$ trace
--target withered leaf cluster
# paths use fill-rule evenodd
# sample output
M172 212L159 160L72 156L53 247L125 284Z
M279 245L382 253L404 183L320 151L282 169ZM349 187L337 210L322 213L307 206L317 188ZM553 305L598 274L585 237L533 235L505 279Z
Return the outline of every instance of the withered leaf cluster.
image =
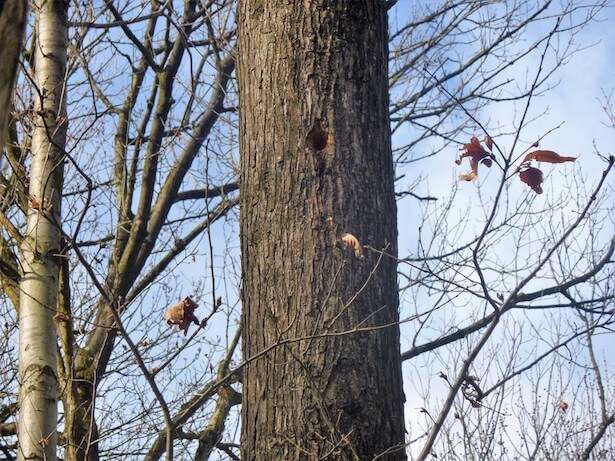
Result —
M546 150L537 150L527 154L521 163L518 170L520 180L532 188L538 195L543 192L542 185L544 178L543 172L538 168L531 166L532 161L550 163L554 164L568 162L574 162L576 157L561 156L554 151ZM476 179L478 175L478 167L482 164L490 168L494 157L492 153L492 139L487 135L484 140L487 151L481 144L477 137L472 137L469 143L462 146L460 150L464 151L455 162L459 166L464 158L470 158L471 172L459 176L459 180L466 181L472 181Z
M478 174L479 163L491 168L493 156L491 153L484 149L477 137L472 137L469 143L461 147L460 150L465 151L455 162L459 166L464 158L469 157L470 161L471 170L469 173L459 176L459 179L465 181L472 181L476 179ZM490 137L486 135L485 140L486 147L490 150L492 149L492 142Z
M562 163L570 161L574 162L577 157L569 157L561 156L553 151L545 150L538 150L527 154L520 166L519 176L520 180L532 188L537 194L541 194L543 192L542 185L544 178L542 171L540 169L530 166L532 161L551 163Z

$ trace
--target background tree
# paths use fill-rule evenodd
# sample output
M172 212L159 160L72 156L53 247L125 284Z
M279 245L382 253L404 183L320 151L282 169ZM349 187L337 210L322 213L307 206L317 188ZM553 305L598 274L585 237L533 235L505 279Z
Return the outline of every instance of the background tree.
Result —
M8 118L11 98L14 88L14 84L22 43L26 23L27 5L27 1L23 0L16 0L12 1L3 1L0 5L0 47L4 51L2 56L4 64L0 72L0 139L4 140L6 125Z
M234 64L225 36L231 10L220 3L204 8L194 2L181 6L151 4L152 13L129 24L146 24L143 43L130 31L122 16L129 3L118 9L110 1L101 9L79 7L71 11L72 40L66 74L68 85L65 95L74 120L63 159L71 161L64 195L67 217L62 227L66 247L54 254L66 254L60 280L61 297L51 316L57 314L59 343L58 358L62 395L62 443L69 459L99 459L98 441L109 437L94 420L95 396L127 385L135 374L121 371L128 358L125 350L113 355L116 335L121 332L141 378L149 384L155 404L162 410L167 457L171 459L176 426L206 403L210 396L202 397L192 408L180 407L185 402L180 395L170 396L179 420L171 420L169 407L160 389L172 363L169 359L182 353L168 344L173 331L161 321L166 307L179 296L185 297L187 288L156 297L159 315L140 325L154 330L151 340L132 341L124 328L121 313L177 258L186 258L185 249L233 206L233 200L225 197L238 187L233 183L209 188L209 167L224 179L225 157L219 162L209 152L193 168L196 189L180 196L179 187L220 115L225 112L226 89ZM12 169L5 198L6 223L10 238L20 238L20 211L29 196L20 194L33 164L30 160L31 112L27 101L38 96L26 78L18 93L25 104L18 110L9 135L10 145L7 153ZM202 431L202 452L213 448L224 421L224 412L221 421ZM108 419L112 433L117 430L118 410L108 412L99 406ZM7 267L17 267L22 263L10 252L11 242L6 242ZM130 408L123 399L119 420L135 421ZM148 417L149 405L135 405L139 425ZM196 61L192 60L193 50L208 44L211 48ZM99 52L116 62L118 68L92 58ZM39 38L35 29L25 56L29 57ZM206 40L186 41L186 37L198 29ZM110 22L99 27L91 21L101 13ZM102 387L110 361L115 378ZM193 74L181 84L177 83L179 70ZM192 377L186 389L195 390L202 378ZM133 391L123 396L139 401L141 394ZM133 73L132 79L114 80L124 72ZM212 292L211 310L221 307ZM86 96L94 96L94 104L81 105ZM134 62L132 49L140 50L142 56ZM208 363L202 363L202 373L210 374ZM107 130L116 130L115 137L102 135ZM159 30L163 30L162 40L154 42ZM151 351L151 356L143 358L141 350ZM179 379L175 371L167 376L172 380ZM233 395L227 390L225 397L233 403ZM194 203L189 207L182 206L187 199ZM105 152L113 152L111 163ZM125 85L120 95L115 91Z
M243 369L242 459L371 459L377 456L387 459L404 459L403 395L399 354L398 309L395 260L382 254L396 255L396 213L388 112L387 57L387 25L385 4L381 1L291 2L285 5L263 1L241 1L238 6L239 91L240 106L242 286L244 356L252 361ZM376 249L364 255L363 243Z
M59 296L59 279L62 254L61 233L64 150L67 129L65 79L67 44L67 1L34 3L36 38L34 47L35 91L30 167L28 181L26 228L20 242L19 327L19 401L18 435L19 441L18 460L55 460L57 451L57 403L59 395L59 382L56 361L56 332L53 321Z
M66 256L62 260L58 351L60 384L59 429L60 455L77 459L158 459L172 449L175 459L238 457L238 382L245 364L238 353L239 287L237 204L238 177L236 100L230 53L234 52L234 4L230 1L146 3L124 2L72 2L69 11L69 43L65 93L69 118L62 211ZM535 264L577 218L606 166L587 139L578 153L562 143L572 131L580 138L587 136L570 125L576 108L548 114L542 98L566 69L583 68L590 78L600 60L574 61L604 13L604 2L491 2L438 2L413 4L403 1L389 4L391 111L400 229L400 309L409 455L419 455L452 387L438 373L443 372L452 383L489 322L492 306L486 304L482 282L476 278L473 248L497 197L496 219L476 253L491 299L512 293L531 262ZM583 452L596 440L593 456L609 449L611 425L599 407L610 408L612 369L605 354L612 294L610 245L613 217L609 175L585 216L521 293L531 293L577 279L573 305L558 294L512 303L469 368L486 396L476 409L460 388L431 448L441 458L465 457L532 458L534 451L562 445L562 434L574 434L574 448L567 440L562 456ZM30 28L11 119L1 189L3 303L0 342L0 448L6 458L16 457L17 310L21 264L15 249L25 229L34 109L33 34ZM478 184L458 184L453 175L468 173L470 167L454 165L458 148L482 133L479 121L506 155L514 154L500 195L501 168L480 166ZM575 163L544 168L543 194L538 197L514 173L524 150L545 134L541 147L579 158ZM165 309L189 295L198 303L197 318L210 317L205 328L192 327L185 338L163 321ZM538 63L550 35L549 47L535 86ZM522 131L517 129L529 95L531 99ZM173 196L168 212L154 204ZM563 101L573 100L582 87L567 93ZM138 198L151 191L151 207ZM182 177L180 189L163 188ZM558 407L560 396L569 406L565 413ZM608 88L602 102L610 110ZM549 132L565 120L565 130ZM505 158L493 149L501 167ZM517 431L520 424L535 431ZM559 188L558 177L569 186Z

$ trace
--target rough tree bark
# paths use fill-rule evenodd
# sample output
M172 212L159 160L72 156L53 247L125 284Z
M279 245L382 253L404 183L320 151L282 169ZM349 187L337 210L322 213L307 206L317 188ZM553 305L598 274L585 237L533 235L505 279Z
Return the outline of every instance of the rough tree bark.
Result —
M10 103L14 85L14 81L25 27L27 8L27 0L0 0L0 48L2 55L2 64L0 67L0 148L4 147L5 130L11 105Z
M21 245L21 256L23 275L20 285L19 334L19 362L20 404L18 428L19 451L18 455L21 460L55 460L57 440L57 412L58 388L56 331L53 320L58 304L61 242L60 232L64 153L66 137L66 117L64 85L67 39L67 14L68 2L60 0L33 2L37 32L35 56L35 77L38 93L35 103L37 117L32 140L32 155L30 171L29 203L27 213L27 229Z
M405 459L402 382L399 349L398 306L395 259L381 253L395 256L397 231L388 109L387 66L387 23L385 2L379 0L353 1L297 0L279 3L266 0L240 0L238 7L238 78L240 102L241 202L241 239L243 263L244 358L259 356L245 368L243 387L242 460L343 459ZM343 235L350 232L365 246L365 258L345 246Z

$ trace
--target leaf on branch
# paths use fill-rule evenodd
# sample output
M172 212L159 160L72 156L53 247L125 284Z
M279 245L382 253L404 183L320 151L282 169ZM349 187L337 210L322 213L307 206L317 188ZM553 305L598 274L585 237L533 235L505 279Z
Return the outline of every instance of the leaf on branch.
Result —
M527 154L521 164L522 169L519 174L522 181L530 186L537 194L541 194L543 191L541 185L543 181L543 174L541 170L529 166L533 160L540 162L550 163L554 164L568 162L574 162L576 157L561 156L554 151L546 150L537 150Z
M570 405L566 402L562 400L561 399L558 403L558 405L559 409L563 412L566 412L569 406Z
M40 211L42 211L42 207L43 209L41 202L35 195L31 194L28 197L32 206L33 209Z
M538 194L542 194L543 190L541 186L543 179L543 175L542 171L536 168L532 167L528 167L527 169L520 171L519 176L522 182L526 183L528 185Z
M187 335L190 323L194 323L199 326L199 319L194 315L194 311L199 305L188 296L182 301L175 305L168 308L165 313L164 318L166 322L169 326L174 325L179 325L179 330L184 330L184 335Z
M484 149L480 142L476 137L472 137L470 143L466 144L459 149L464 151L455 162L459 166L463 159L468 157L470 158L471 172L467 174L459 176L459 179L463 181L471 181L475 180L478 174L478 168L479 164L483 164L488 167L491 167L492 163L492 155ZM488 136L484 139L489 149L492 141Z
M485 144L489 150L490 151L494 150L493 149L493 145L491 137L488 135L486 135L484 139Z
M63 312L59 312L54 315L53 319L57 329L58 328L59 328L63 321L64 322L68 322L71 320L71 316L67 313Z
M470 173L462 175L459 176L459 180L462 181L472 181L476 180L477 176L474 172L470 172Z
M358 259L364 259L365 257L363 251L362 246L358 239L353 235L349 233L345 233L341 238L342 243L345 248L353 250L355 255Z
M576 157L571 157L561 156L555 152L547 150L538 150L528 154L525 158L522 163L526 163L532 161L530 160L535 160L539 162L554 163L574 162L576 159Z

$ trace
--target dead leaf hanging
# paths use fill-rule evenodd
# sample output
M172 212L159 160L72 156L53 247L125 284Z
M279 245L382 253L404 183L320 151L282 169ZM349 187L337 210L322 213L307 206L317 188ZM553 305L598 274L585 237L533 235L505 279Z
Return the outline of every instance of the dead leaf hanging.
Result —
M174 325L179 325L179 330L184 330L184 335L187 335L189 326L193 321L196 325L200 324L198 318L194 315L194 311L199 305L188 296L184 300L177 304L168 308L165 313L164 318L166 322L169 326Z
M63 322L68 322L71 320L71 316L67 313L63 312L59 312L54 315L53 319L57 329L58 329Z
M562 400L561 399L558 403L558 405L559 409L563 412L566 412L569 407L569 404L566 402Z
M469 181L476 179L478 172L478 165L481 163L490 168L492 164L491 154L484 149L479 141L476 137L472 137L470 143L466 144L459 149L461 150L465 150L465 153L461 154L455 162L459 166L463 159L470 156L471 173L466 174L459 177L460 180ZM485 140L491 142L490 138L486 136Z
M547 150L538 150L528 154L525 158L522 163L530 162L531 160L535 160L539 162L554 163L574 162L576 159L576 157L561 156L555 152Z
M561 399L558 403L557 401L557 405L561 411L562 410L565 413L568 408L568 402L566 402L562 400Z
M491 137L488 135L486 135L484 139L485 144L489 150L490 151L494 150L493 149L493 143Z
M538 194L542 194L543 190L541 186L543 179L543 174L541 170L532 167L528 167L527 169L520 171L519 176L522 182L526 183L528 185Z
M472 181L476 180L477 176L474 172L470 172L470 173L462 175L459 176L459 180L462 181Z
M361 243L359 241L355 236L349 233L345 233L341 238L341 240L345 248L352 249L355 255L358 259L364 259L364 255Z

